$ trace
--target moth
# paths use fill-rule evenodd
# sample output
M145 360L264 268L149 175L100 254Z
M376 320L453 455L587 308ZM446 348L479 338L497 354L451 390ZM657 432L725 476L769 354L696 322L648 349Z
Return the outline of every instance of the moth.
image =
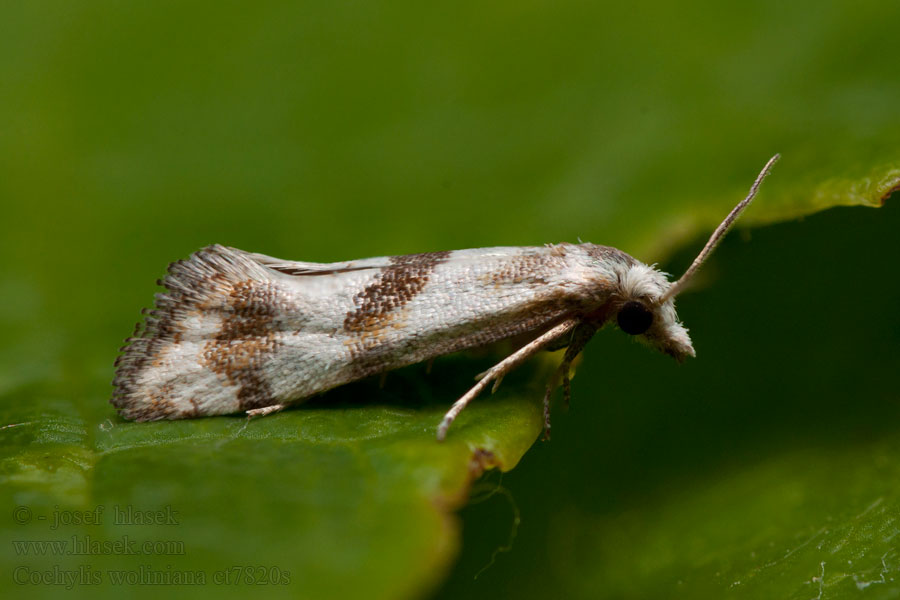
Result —
M244 412L249 416L266 415L325 391L362 378L451 353L515 337L530 340L477 378L477 383L453 404L437 427L437 438L443 441L452 422L469 403L491 383L495 390L504 376L540 350L566 348L563 359L547 387L544 402L545 438L550 434L550 395L561 382L568 400L571 364L599 328L609 323L680 361L696 355L689 334L676 315L674 301L752 199L779 155L774 156L763 168L745 198L731 211L684 274L674 283L663 273L614 248L590 243L472 249L364 259L324 264L283 260L219 245L210 246L172 264L159 284L166 287L117 357L112 402L122 417L138 421L190 418Z

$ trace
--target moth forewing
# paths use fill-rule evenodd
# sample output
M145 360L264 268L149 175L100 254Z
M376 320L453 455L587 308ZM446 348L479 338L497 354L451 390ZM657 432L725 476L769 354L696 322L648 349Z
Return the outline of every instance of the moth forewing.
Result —
M532 248L494 248L420 254L330 264L294 263L214 245L172 265L162 283L166 288L148 316L145 327L129 340L117 364L113 403L124 417L139 420L186 418L259 409L294 402L357 379L453 352L541 329L568 316L591 297L567 286L568 273L582 252L576 246L564 245Z

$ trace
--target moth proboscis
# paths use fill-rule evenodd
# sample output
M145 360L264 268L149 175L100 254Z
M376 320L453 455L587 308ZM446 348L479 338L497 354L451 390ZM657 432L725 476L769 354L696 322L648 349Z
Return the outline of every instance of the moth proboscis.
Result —
M140 421L188 418L243 412L251 416L264 415L346 383L453 352L525 335L530 341L481 375L477 383L452 406L437 427L437 438L443 440L451 423L472 399L493 383L496 388L503 376L540 350L566 347L563 359L548 385L544 398L544 431L549 438L551 393L562 382L567 399L571 364L599 328L610 323L679 360L695 354L689 334L676 315L674 301L751 200L779 155L764 166L745 198L731 211L684 274L673 283L663 273L615 248L587 243L564 243L533 247L497 247L383 257L324 264L283 260L214 244L170 265L154 307L125 344L116 364L112 403L124 418Z

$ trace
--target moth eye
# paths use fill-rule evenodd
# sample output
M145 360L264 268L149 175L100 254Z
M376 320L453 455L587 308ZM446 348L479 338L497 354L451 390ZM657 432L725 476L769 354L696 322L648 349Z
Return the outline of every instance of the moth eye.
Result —
M625 303L619 311L617 317L618 326L626 333L630 335L637 335L645 333L651 325L653 320L653 313L645 306L641 303L636 301L630 301Z

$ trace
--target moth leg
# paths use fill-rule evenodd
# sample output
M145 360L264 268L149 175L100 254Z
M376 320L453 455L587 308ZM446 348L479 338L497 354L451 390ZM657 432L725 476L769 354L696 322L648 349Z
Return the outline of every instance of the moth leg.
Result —
M466 394L456 401L445 415L437 430L437 440L443 441L450 425L453 421L466 406L473 399L493 380L500 379L531 356L541 350L560 336L574 329L581 322L576 319L569 319L554 327L521 348L488 370L484 375Z
M544 420L543 441L550 441L551 418L550 416L551 410L551 398L553 392L559 384L561 377L564 390L564 396L567 409L568 408L570 389L570 370L571 361L566 357L557 369L547 387L543 401L543 414Z
M285 404L276 404L274 405L268 406L260 408L247 410L246 413L248 419L251 419L255 417L261 417L278 412L284 409L289 405Z
M550 436L551 422L550 418L551 410L551 395L555 386L551 384L547 386L543 402L543 416L544 420L542 441L550 441Z
M550 418L552 393L559 384L560 378L562 382L565 406L568 411L571 394L571 379L570 375L571 365L596 332L598 327L589 323L584 323L573 332L571 341L567 347L563 360L555 372L546 390L543 403L544 428L543 435L543 441L550 441L551 418Z
M551 352L561 350L569 346L572 341L585 326L585 324L580 324L580 326L564 331L555 339L549 341L542 349ZM490 373L491 368L476 375L475 380L480 380ZM492 389L492 393L496 392L502 380L502 377L496 380Z
M568 369L563 376L562 386L563 384L564 404L565 410L568 411L570 407L571 393L571 384L570 373Z

